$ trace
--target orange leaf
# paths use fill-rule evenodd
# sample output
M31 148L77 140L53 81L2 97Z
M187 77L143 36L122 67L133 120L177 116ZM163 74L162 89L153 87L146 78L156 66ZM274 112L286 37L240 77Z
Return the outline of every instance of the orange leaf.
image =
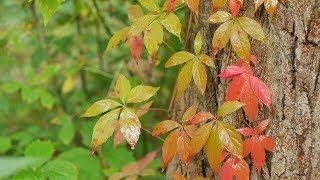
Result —
M230 0L229 3L230 10L232 15L235 16L237 16L240 10L241 4L242 3L238 0Z
M194 115L188 120L188 124L197 124L205 121L209 119L214 118L214 116L209 112L200 112Z
M192 145L191 148L191 154L193 155L198 153L203 147L206 143L209 137L212 127L212 123L208 123L206 124L201 126L194 132L192 137L191 142L190 144Z
M182 132L177 141L177 150L179 157L182 161L183 162L186 164L188 163L191 156L191 152L190 141L189 137L183 132Z
M179 130L174 130L176 131L171 132L165 140L162 147L163 166L163 169L165 169L176 154L177 152L177 140L179 136Z
M153 136L157 136L170 131L182 125L180 125L180 124L172 120L166 120L161 122L154 128L154 129L152 133Z
M191 11L197 14L198 14L199 10L199 4L200 0L186 0L186 2Z

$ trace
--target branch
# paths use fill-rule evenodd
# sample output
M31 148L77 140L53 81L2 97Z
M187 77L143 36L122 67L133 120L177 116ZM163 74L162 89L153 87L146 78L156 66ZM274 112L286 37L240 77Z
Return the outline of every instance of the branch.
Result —
M93 0L93 3L97 14L99 19L103 25L104 28L107 33L110 37L113 35L111 30L106 23L106 21L102 15L100 9L96 0Z

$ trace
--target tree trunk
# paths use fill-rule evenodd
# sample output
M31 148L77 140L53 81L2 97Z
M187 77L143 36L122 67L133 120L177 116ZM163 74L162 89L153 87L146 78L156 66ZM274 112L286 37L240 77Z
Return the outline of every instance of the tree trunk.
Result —
M250 179L316 179L320 178L320 78L320 18L320 2L316 0L287 0L285 4L279 4L273 19L269 19L264 8L260 8L254 14L254 5L251 1L247 3L245 2L241 13L258 21L263 28L267 39L266 43L251 41L252 53L258 57L259 64L254 73L267 83L272 93L272 112L270 113L261 106L259 110L258 121L268 118L272 120L266 132L276 140L276 147L273 153L268 154L261 176L256 173L254 167L250 165L251 172ZM216 61L217 69L210 69L207 88L205 95L201 96L193 83L186 91L183 97L175 99L171 111L171 119L181 119L182 113L196 100L201 103L200 109L216 113L217 109L224 101L225 94L228 82L221 81L217 76L226 66L236 62L236 57L228 44L225 49L220 52ZM203 52L211 56L211 39L217 26L207 24L206 21L211 14L211 0L201 0L200 11L198 17L188 11L185 26L185 49L191 51L196 33L201 29L204 40ZM213 180L214 176L204 154L194 157L188 165L183 165L177 157L170 164L167 171L168 178L172 172L177 171L184 175L188 180L202 175ZM225 119L236 127L243 127L243 113L239 113Z

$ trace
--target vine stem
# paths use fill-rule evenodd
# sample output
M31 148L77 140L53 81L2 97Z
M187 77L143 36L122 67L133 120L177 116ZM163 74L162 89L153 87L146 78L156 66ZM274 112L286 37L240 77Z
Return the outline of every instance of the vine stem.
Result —
M151 135L152 135L152 132L149 130L143 127L140 128L142 129ZM156 138L163 142L164 142L164 139L160 138L162 137L156 136L155 135Z
M162 42L174 53L176 53L176 51L165 41Z
M141 108L137 108L133 107L134 109L143 110L157 111L161 111L168 112L168 110L167 109L157 108L147 108L149 109Z

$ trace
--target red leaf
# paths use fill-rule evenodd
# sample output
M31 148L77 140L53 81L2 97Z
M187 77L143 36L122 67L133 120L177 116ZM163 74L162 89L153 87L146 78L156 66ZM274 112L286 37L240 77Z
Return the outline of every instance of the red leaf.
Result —
M250 78L252 88L254 93L262 102L264 104L268 107L271 112L271 106L270 108L271 102L271 94L269 89L267 85L262 81L259 78L252 76Z
M192 125L197 124L203 122L214 117L210 112L200 112L194 115L188 120L188 124L194 124Z
M237 129L237 131L245 136L251 136L256 134L256 133L253 129L246 127L245 128Z
M264 148L269 151L273 151L275 147L275 142L273 138L269 136L264 136L260 137L262 138L262 143Z
M248 81L247 79L242 88L242 91L240 95L240 100L241 102L246 104L247 105L243 107L246 114L251 122L254 122L256 118L258 109L258 99L254 94L252 90Z
M220 179L223 180L232 180L233 178L233 176L235 176L237 180L249 180L249 168L247 163L242 159L240 159L234 156L232 156L226 161L222 167L219 172Z
M246 157L252 150L254 143L253 145L253 141L252 138L247 138L249 139L245 139L243 142L243 157Z
M230 65L232 66L229 66L221 73L219 75L222 79L231 78L235 76L239 75L246 72L245 71L243 68L242 68L238 66L236 66Z
M116 147L120 144L125 140L123 135L120 130L118 126L115 132L114 139L114 145L113 143L114 147Z
M230 10L232 15L235 16L237 16L240 10L241 4L242 3L238 0L230 0L229 3Z
M258 134L264 131L268 125L270 121L269 119L263 121L255 128L257 132L257 134Z
M171 13L174 9L176 4L176 0L168 0L167 4L166 9L167 14Z
M139 59L140 59L143 47L143 42L142 35L140 34L131 38L130 39L130 48L131 54L136 64L138 64Z

